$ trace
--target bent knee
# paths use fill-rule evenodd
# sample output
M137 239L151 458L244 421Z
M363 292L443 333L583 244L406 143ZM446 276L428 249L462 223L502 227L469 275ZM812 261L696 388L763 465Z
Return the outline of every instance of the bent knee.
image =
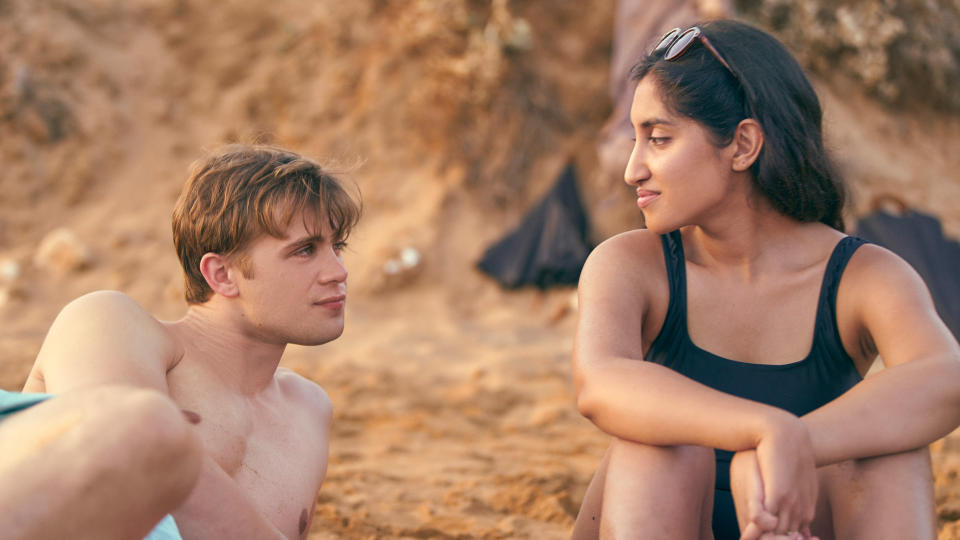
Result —
M652 468L659 471L674 475L681 475L699 478L706 476L713 477L715 466L715 455L713 449L694 445L666 446L659 446L647 445L615 438L610 447L610 462L612 466L621 470L626 469L638 469L643 470Z
M120 435L126 443L137 446L151 454L154 459L178 461L191 458L195 454L199 456L201 448L197 438L179 407L167 396L157 391L142 389L128 391L117 411L119 417L118 426L125 431Z
M875 476L888 483L892 478L922 478L932 475L930 453L927 447L920 448L894 454L847 460L824 468L826 474L840 479L855 480L868 480Z
M919 449L893 454L845 461L820 469L820 483L827 491L832 505L844 500L899 500L904 508L915 505L926 506L933 492L933 477L929 451L924 447Z
M197 474L202 456L202 446L180 410L170 398L158 391L150 389L121 387L104 387L91 390L87 413L91 421L90 428L98 430L98 437L107 442L104 451L108 453L106 466L123 468L162 467L174 476L181 474L189 476Z

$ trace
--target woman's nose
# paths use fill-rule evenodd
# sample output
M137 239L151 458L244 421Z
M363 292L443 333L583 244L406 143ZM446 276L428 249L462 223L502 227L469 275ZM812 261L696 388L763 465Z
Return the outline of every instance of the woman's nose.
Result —
M640 144L638 143L634 145L624 173L624 180L627 185L637 185L647 179L650 174L645 162L645 156Z

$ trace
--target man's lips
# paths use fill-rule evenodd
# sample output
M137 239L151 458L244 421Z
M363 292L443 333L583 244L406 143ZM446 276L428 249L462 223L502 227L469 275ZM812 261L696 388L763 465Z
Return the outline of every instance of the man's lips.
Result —
M345 295L337 295L335 296L331 296L320 300L314 303L314 304L322 307L334 309L338 308L342 308L345 302Z
M660 196L660 193L655 191L642 189L637 189L637 205L641 208L643 208L649 204L654 200Z

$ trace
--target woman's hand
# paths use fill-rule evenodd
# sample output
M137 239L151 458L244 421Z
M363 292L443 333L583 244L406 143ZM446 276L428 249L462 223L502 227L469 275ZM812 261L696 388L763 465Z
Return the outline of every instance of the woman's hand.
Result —
M765 510L763 484L755 450L744 450L736 453L731 461L730 472L730 484L734 498L737 515L741 528L741 540L758 540L764 533L774 531L778 523L777 516Z
M735 456L736 467L731 466L731 481L740 493L738 504L747 507L738 509L747 525L744 530L745 538L760 538L762 534L790 535L807 529L814 517L817 493L817 474L810 437L803 423L796 417L783 411L771 417L760 437L754 452L740 452ZM777 517L777 523L771 528L770 515Z
M742 527L741 540L818 540L812 536L807 526L789 534L779 534L775 533L779 520L777 516L765 509L763 483L755 449L736 453L731 463L730 472L730 480L739 521Z

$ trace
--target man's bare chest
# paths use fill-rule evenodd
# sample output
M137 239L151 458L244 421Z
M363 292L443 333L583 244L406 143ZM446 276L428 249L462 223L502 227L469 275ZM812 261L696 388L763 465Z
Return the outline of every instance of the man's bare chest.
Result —
M327 447L316 431L316 423L310 422L309 415L282 402L248 400L210 389L171 385L171 396L195 422L195 429L203 444L206 453L251 497L263 514L290 537L296 537L309 518L317 489L325 472Z

